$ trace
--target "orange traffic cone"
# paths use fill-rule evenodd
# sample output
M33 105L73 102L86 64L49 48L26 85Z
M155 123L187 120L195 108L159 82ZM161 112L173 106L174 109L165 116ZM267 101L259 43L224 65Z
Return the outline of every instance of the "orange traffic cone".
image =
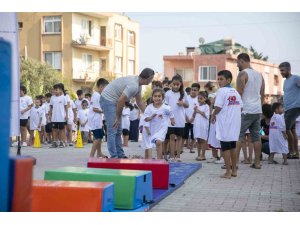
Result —
M83 144L82 139L81 132L78 128L77 133L77 138L75 148L83 148Z
M34 143L33 148L41 148L41 144L39 135L39 131L37 130L35 130L34 133Z

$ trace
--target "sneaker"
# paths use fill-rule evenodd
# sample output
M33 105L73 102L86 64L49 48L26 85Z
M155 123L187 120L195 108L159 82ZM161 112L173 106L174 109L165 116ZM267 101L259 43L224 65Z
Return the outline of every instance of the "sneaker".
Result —
M50 148L57 148L58 147L56 142L52 142L52 146L51 144Z
M69 143L69 146L74 146L74 144L73 143Z
M224 159L222 158L220 159L215 161L214 163L217 164L224 164Z
M62 141L61 143L60 141L59 148L64 148L65 147Z
M22 147L27 147L28 146L26 142L23 142L22 145Z

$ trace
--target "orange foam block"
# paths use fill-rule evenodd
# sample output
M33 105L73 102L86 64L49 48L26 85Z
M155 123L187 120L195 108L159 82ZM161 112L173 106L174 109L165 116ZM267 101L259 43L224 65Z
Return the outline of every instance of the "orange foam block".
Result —
M104 212L112 211L114 207L114 184L109 182L89 182L67 181L53 181L35 180L33 183L32 212L99 212L101 211Z
M15 212L31 212L32 190L32 176L34 161L34 159L30 157L11 157L10 160L10 211Z

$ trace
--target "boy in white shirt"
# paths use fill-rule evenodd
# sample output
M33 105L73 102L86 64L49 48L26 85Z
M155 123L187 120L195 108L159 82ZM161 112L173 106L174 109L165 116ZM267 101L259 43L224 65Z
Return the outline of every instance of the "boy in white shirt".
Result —
M53 141L51 147L52 148L57 148L59 143L59 147L62 148L64 147L64 141L65 133L64 135L66 121L68 120L68 113L67 102L66 98L63 94L63 89L61 85L59 84L55 84L53 88L54 90L54 95L51 97L50 102L50 114L52 123L53 135Z
M78 112L80 109L82 109L82 101L85 100L89 100L85 98L84 99L84 95L82 90L77 90L76 93L78 98L74 101L74 102L76 106ZM89 104L89 101L88 102Z
M21 142L23 147L27 146L26 140L27 138L27 130L28 120L30 113L30 109L32 108L33 104L32 98L27 95L26 96L27 91L26 87L22 85L20 87L20 122L21 138Z
M236 141L238 141L240 132L241 124L241 118L242 102L241 97L235 89L231 87L232 75L230 71L226 70L223 70L218 73L218 83L220 88L217 92L214 107L215 105L215 109L211 117L212 124L216 122L216 136L218 140L220 140L222 150L224 155L224 159L226 168L226 173L220 177L229 179L237 176L237 166ZM232 172L231 169L231 164L232 166Z
M90 104L88 122L89 120L89 126L93 133L94 139L90 154L90 157L94 157L97 150L97 157L108 158L101 151L101 143L104 135L103 126L103 112L100 106L100 102L101 94L103 90L109 82L105 79L101 78L97 81L96 85L96 89L92 96Z
M50 112L50 100L52 96L52 94L50 93L48 93L45 95L46 99L45 105L46 111L46 127L45 125L46 137L49 145L50 143L51 145L52 139L52 128Z

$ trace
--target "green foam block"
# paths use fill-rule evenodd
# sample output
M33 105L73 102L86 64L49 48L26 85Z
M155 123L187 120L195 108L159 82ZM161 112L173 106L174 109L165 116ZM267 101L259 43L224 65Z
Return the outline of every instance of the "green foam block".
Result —
M153 201L152 190L152 175L151 171L126 170L108 169L85 168L77 167L64 167L58 169L45 171L44 179L48 180L81 181L109 182L113 182L115 188L114 193L114 198L115 208L120 209L134 209L140 207L146 203Z

